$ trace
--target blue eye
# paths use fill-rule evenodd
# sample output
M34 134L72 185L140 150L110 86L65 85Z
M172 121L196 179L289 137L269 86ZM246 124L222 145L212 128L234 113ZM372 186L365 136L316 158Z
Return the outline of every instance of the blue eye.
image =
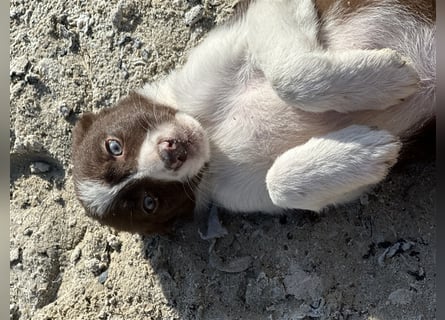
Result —
M149 196L145 196L143 200L143 207L146 213L151 213L156 207L156 201L153 197Z
M110 139L106 140L106 148L109 153L114 156L118 156L122 155L123 151L123 149L120 142L118 140L114 139Z

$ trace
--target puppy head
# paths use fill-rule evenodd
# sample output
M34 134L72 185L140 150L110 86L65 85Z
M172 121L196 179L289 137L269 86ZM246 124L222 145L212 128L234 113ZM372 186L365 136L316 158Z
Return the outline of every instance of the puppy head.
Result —
M119 230L149 234L154 233L162 233L168 230L177 218L191 214L194 207L194 190L200 178L200 173L209 158L209 145L205 132L199 123L191 117L167 106L157 104L137 93L132 93L113 107L101 110L98 114L87 113L78 121L73 131L72 157L74 184L77 196L88 214L102 223Z

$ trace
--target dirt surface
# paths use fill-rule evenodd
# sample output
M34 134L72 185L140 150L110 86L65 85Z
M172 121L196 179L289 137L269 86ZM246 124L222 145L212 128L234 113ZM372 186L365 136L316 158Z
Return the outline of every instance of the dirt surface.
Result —
M193 224L185 224L174 237L145 237L115 232L88 219L74 196L70 164L71 131L78 115L84 112L109 107L130 90L161 76L184 62L187 51L199 42L211 27L222 22L231 12L230 1L145 0L141 1L46 1L12 0L10 10L10 38L11 44L10 93L11 113L10 144L11 173L10 184L10 319L323 319L426 320L435 319L435 159L409 162L395 169L388 179L358 201L317 215L299 211L279 216L252 215L247 217L224 215L223 220L230 234L212 244L200 239Z

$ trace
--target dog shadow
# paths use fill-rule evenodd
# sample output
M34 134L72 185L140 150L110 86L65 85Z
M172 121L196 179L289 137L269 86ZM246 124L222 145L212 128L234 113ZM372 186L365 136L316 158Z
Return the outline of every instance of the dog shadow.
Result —
M143 252L147 261L156 272L164 294L170 305L175 308L183 319L251 319L290 318L307 319L338 316L359 316L361 312L382 312L391 307L386 301L393 288L408 286L410 282L434 281L434 236L431 232L431 225L435 224L434 204L435 168L434 161L427 160L402 164L381 183L370 192L355 202L318 213L296 210L278 216L259 214L244 216L225 212L220 217L228 232L225 237L212 241L202 240L197 231L197 225L191 222L181 225L172 237L143 237ZM423 313L428 314L427 306L422 310L414 310L416 302L406 308L414 314ZM423 293L420 288L415 299L422 299ZM398 246L399 250L390 251Z

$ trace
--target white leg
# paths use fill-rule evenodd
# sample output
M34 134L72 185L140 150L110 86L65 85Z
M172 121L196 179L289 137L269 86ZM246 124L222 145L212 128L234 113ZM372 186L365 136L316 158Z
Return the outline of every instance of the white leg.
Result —
M384 130L373 130L367 127L354 125L321 137L312 138L304 144L289 150L276 159L266 176L266 182L270 197L275 205L284 208L294 208L318 211L329 205L351 200L350 197L355 191L377 183L383 179L392 165L396 162L400 148L400 144L396 138Z
M318 18L312 0L288 0L260 1L254 3L247 16L248 44L254 62L263 71L280 98L290 104L307 111L320 112L331 110L339 112L346 112L369 109L383 109L396 104L417 91L419 78L417 73L408 61L392 49L370 50L325 51L318 42Z
M317 49L321 49L317 36L319 31L317 13L314 4L312 0L258 0L253 3L249 9L246 16L247 24L247 29L248 47L262 67L272 66L276 61L276 57L285 57L294 53L306 53Z
M281 64L277 64L274 69L270 69L267 76L279 97L288 103L306 111L315 112L324 112L330 110L341 112L349 112L361 110L380 110L398 104L406 98L418 91L419 76L411 64L396 52L390 49L382 49L380 50L351 50L339 52L325 51L316 51L302 55L296 55L283 58L285 62Z

